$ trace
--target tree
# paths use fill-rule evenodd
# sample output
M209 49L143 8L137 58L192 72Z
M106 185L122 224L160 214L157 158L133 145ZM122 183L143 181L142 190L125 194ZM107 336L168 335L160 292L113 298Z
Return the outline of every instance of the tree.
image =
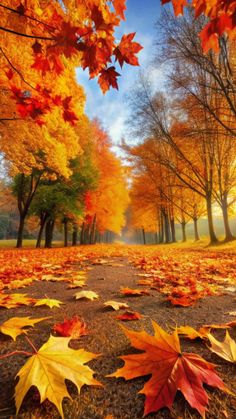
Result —
M111 150L111 143L107 134L102 128L98 121L95 121L93 126L94 149L94 161L98 171L98 181L96 190L89 192L86 196L86 215L82 229L81 239L83 244L86 236L90 237L85 241L93 243L96 239L96 231L101 232L108 230L118 234L125 223L124 213L128 205L129 199L125 180L124 171L119 160Z
M229 37L233 39L236 35L235 26L235 17L236 13L235 0L193 0L189 2L185 0L162 0L162 4L172 2L173 7L174 9L175 15L183 14L184 7L191 5L195 10L195 17L198 17L203 14L208 17L208 24L207 22L199 35L201 39L202 43L203 50L207 51L211 48L218 52L219 48L220 39L225 32Z

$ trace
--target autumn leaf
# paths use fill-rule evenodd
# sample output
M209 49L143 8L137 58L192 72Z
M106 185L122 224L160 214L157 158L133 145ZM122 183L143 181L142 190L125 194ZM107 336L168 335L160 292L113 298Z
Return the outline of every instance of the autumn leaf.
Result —
M123 314L116 316L117 319L123 321L127 321L138 320L142 318L142 315L140 313L131 311L125 311Z
M179 14L183 14L183 10L186 5L187 7L187 0L161 0L162 4L165 4L170 2L171 1L173 6L175 15L178 16Z
M232 339L228 331L226 329L226 334L225 338L223 342L219 342L212 334L208 334L208 338L211 344L211 347L208 346L208 348L222 358L230 362L235 363L236 361L236 344L235 340Z
M69 284L67 288L70 289L79 288L83 288L81 287L85 286L85 281L83 280L76 280L74 281L70 284Z
M26 334L27 332L28 331L23 328L28 327L34 327L35 324L42 321L51 318L49 317L48 317L32 319L29 317L14 317L9 319L0 325L0 330L3 334L11 336L13 340L16 340L17 336L24 333Z
M30 297L26 294L15 293L13 294L8 294L0 293L0 307L4 307L10 309L10 308L14 308L23 305L29 305L34 304L36 300L35 299Z
M203 339L207 338L210 331L210 328L208 327L203 327L198 330L194 329L193 327L187 326L182 326L177 328L177 331L179 335L183 335L184 338L189 338L190 340L194 340L198 338Z
M76 297L76 300L79 299L85 298L90 300L94 300L99 298L98 294L92 291L80 291L73 295Z
M41 306L45 305L51 308L56 307L60 307L61 304L65 304L64 303L56 299L52 299L47 298L38 300L37 301L34 305L35 306Z
M81 388L84 384L91 385L101 385L98 381L93 378L93 372L89 367L84 364L99 356L89 352L87 352L82 349L74 350L68 347L71 338L64 338L50 336L49 340L32 356L20 370L16 376L20 378L15 389L15 398L17 414L28 391L32 386L37 387L40 395L40 402L42 403L47 399L55 405L63 419L64 417L62 406L62 402L65 397L71 398L66 388L65 380L70 380L75 384L79 393Z
M65 319L63 323L58 323L53 326L53 330L58 334L61 336L66 337L71 337L72 339L76 339L80 338L80 337L88 334L85 322L77 316L76 315L70 319Z
M154 336L150 335L144 331L136 332L122 327L126 335L131 341L132 346L144 352L143 353L121 356L126 364L108 377L123 377L128 380L142 376L152 375L140 392L146 395L144 415L157 411L163 407L171 408L178 389L182 393L193 409L197 409L201 416L204 417L208 402L208 397L206 392L203 387L203 383L230 392L225 385L215 372L213 364L207 362L197 354L181 352L178 335L176 330L172 335L167 333L157 324L153 320Z
M133 289L126 287L122 288L121 287L120 293L121 291L121 294L129 296L137 296L146 295L150 295L150 294L147 290Z
M113 0L113 4L115 11L117 14L118 15L124 20L125 18L124 13L126 9L126 0Z
M110 301L106 301L104 304L105 307L112 307L114 310L118 311L117 310L124 308L128 308L129 307L127 303L117 302L118 301L108 300Z
M135 33L131 33L127 35L123 35L120 44L115 48L114 53L114 54L120 65L122 67L124 63L125 62L134 66L138 66L139 64L138 59L135 54L136 54L142 50L142 46L138 43L137 42L133 42L134 36L135 38Z
M103 93L106 93L109 89L111 86L116 89L118 90L118 86L117 79L120 75L119 73L115 71L115 67L113 66L106 69L102 70L98 79L98 82Z

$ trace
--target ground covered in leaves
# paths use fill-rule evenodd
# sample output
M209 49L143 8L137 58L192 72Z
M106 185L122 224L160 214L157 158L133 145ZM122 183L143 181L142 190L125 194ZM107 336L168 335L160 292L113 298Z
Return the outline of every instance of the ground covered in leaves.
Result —
M0 327L4 322L13 317L47 318L28 330L27 335L38 349L48 340L50 333L56 336L54 325L78 315L86 324L85 334L78 339L73 339L70 344L73 349L83 348L101 356L89 362L89 366L95 373L95 378L102 383L105 387L83 386L79 396L72 382L67 383L72 400L64 399L63 406L65 419L139 419L143 417L145 395L138 394L149 377L143 377L127 381L121 378L109 378L105 376L113 373L125 363L117 357L127 354L136 353L119 325L124 323L116 317L124 315L131 317L136 316L140 319L125 322L126 327L138 331L142 329L153 335L151 320L155 320L161 327L170 332L177 326L190 326L198 329L204 325L225 325L223 329L213 329L212 333L219 340L223 341L226 326L230 331L230 335L235 338L235 319L236 303L235 297L236 283L236 259L233 247L229 250L185 249L160 246L147 247L135 246L106 246L101 245L64 249L36 250L0 250ZM0 392L0 417L13 418L16 412L14 400L15 376L26 361L26 356L16 355L1 359ZM236 392L235 364L227 362L210 351L202 340L192 340L181 338L181 346L185 351L196 353L208 361L217 364L217 372L231 390ZM20 409L19 418L59 418L59 414L54 406L47 401L40 405L38 391L31 387ZM208 387L207 391L210 398L209 411L206 418L227 418L232 419L236 417L236 398ZM199 414L189 406L180 393L178 393L171 411L165 408L146 416L148 418L200 418ZM8 334L0 333L0 355L19 350L29 351L29 345L24 334L18 336L14 342ZM110 300L127 304L129 308L122 308L117 311L105 303ZM98 295L92 301L83 297L79 292L92 291ZM64 304L54 303L50 300L59 300ZM45 304L56 305L52 308Z

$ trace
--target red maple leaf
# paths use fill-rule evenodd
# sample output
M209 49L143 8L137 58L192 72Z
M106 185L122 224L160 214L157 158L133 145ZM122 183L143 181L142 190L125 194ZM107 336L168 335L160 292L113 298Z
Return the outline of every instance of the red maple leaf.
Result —
M117 319L123 321L127 321L138 320L143 317L142 316L140 313L131 311L125 311L123 314L116 316Z
M76 315L70 319L64 319L64 322L55 324L53 328L54 331L61 336L66 337L71 337L72 339L76 339L80 338L80 337L88 334L85 322L77 316Z
M143 376L151 376L140 392L146 395L144 415L157 411L163 407L171 408L178 390L181 391L186 399L193 408L197 409L201 416L205 418L205 413L208 403L208 397L202 383L204 383L230 393L230 392L216 373L214 365L206 361L197 354L181 352L178 335L176 330L172 335L167 333L157 324L153 320L154 336L147 334L145 331L137 332L122 327L126 335L131 341L132 346L143 352L137 354L127 355L120 357L125 361L125 365L114 373L109 375L109 377L123 377L127 380Z
M138 66L139 64L138 59L135 54L137 54L143 47L138 43L133 41L135 34L136 33L131 33L127 35L123 35L120 43L115 49L113 53L118 61L121 67L123 66L124 62L131 65Z
M126 9L126 0L113 0L113 4L116 14L117 14L124 20L125 20L125 16L124 13Z
M117 73L114 66L113 66L106 69L102 70L98 79L98 82L104 94L105 92L109 90L110 86L118 90L118 86L117 79L120 75L121 74Z

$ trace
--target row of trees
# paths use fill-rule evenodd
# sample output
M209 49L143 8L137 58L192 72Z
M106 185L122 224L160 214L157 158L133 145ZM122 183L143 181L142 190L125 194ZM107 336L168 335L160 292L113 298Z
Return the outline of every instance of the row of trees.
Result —
M138 66L136 54L142 47L134 41L134 34L124 35L118 43L114 35L116 28L124 18L125 2L96 0L92 2L59 0L48 2L42 0L32 1L6 0L0 7L1 24L0 61L0 152L3 167L1 176L8 176L7 185L2 185L6 193L1 194L0 205L6 207L13 201L8 188L13 189L20 221L18 231L17 247L21 247L26 220L36 216L39 226L37 245L39 247L44 230L46 234L45 244L50 248L55 225L59 223L64 226L65 246L68 242L68 229L71 224L73 231L73 244L77 242L78 227L81 227L81 242L95 242L98 233L108 229L113 232L119 232L124 222L123 213L127 205L128 198L125 186L123 171L119 161L112 152L109 138L97 122L91 123L84 113L85 95L82 87L77 84L75 67L87 68L91 78L97 77L103 93L111 87L118 88L117 79L119 75L111 61L118 60L120 67L125 63Z
M186 240L185 225L190 220L194 222L195 240L199 239L197 224L198 219L206 214L208 220L209 234L211 243L217 242L213 221L213 206L215 202L221 208L225 231L225 239L230 241L234 238L230 228L229 217L232 206L236 200L236 128L235 124L236 108L236 98L235 75L236 66L235 43L225 36L221 36L219 55L213 52L203 53L198 34L206 23L205 18L194 19L193 11L188 10L185 16L177 19L168 11L164 11L157 25L158 30L157 49L154 65L162 69L167 79L165 91L153 92L146 78L142 76L139 85L131 95L131 118L133 135L140 138L139 144L134 146L123 145L134 168L134 180L132 188L133 225L151 231L158 229L160 241L175 241L175 222L182 224L183 240Z
M76 129L78 137L83 147L83 151L68 159L66 167L60 161L60 151L58 156L54 154L55 167L47 160L48 154L41 149L36 154L33 146L34 142L30 132L24 131L24 141L16 143L23 156L19 162L19 152L15 154L11 146L8 151L9 139L8 124L3 126L2 131L7 130L6 135L2 135L2 150L4 145L5 164L9 173L8 185L2 185L1 206L5 213L14 212L17 204L19 215L19 224L17 236L17 247L22 247L23 235L26 222L38 225L37 247L41 246L42 237L45 231L45 247L52 247L53 230L56 226L64 229L64 245L68 246L68 233L72 231L72 244L76 245L78 241L78 233L80 233L80 243L90 244L100 240L100 235L109 230L111 239L111 233L119 233L125 222L124 214L129 201L124 172L119 160L111 150L111 141L97 120L91 123L85 116L83 123L77 124ZM29 122L23 121L20 126L25 127ZM31 130L36 125L30 124ZM26 140L29 140L28 147L26 147ZM108 240L108 234L103 238ZM32 148L28 148L32 142ZM64 154L62 160L66 159Z

